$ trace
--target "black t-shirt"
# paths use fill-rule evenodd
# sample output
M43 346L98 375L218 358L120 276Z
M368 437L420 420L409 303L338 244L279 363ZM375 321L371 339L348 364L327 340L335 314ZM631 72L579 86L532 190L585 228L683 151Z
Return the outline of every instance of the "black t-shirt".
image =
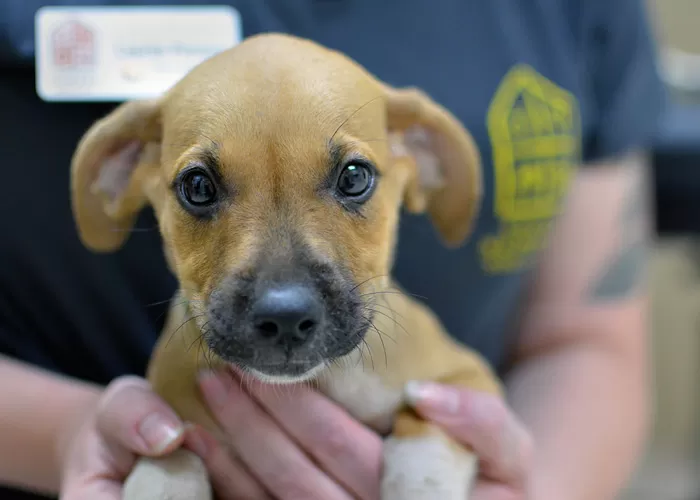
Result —
M653 49L641 1L621 0L609 4L601 0L408 1L342 0L227 0L240 13L245 36L264 31L281 31L307 37L347 53L389 84L420 86L458 116L471 132L480 148L484 165L485 199L474 236L463 249L443 249L425 217L403 216L394 275L407 290L424 297L454 336L483 353L500 370L507 358L512 321L530 272L546 240L550 221L556 217L570 177L581 162L648 146L657 128L664 95L653 60ZM110 111L112 105L91 103L45 103L35 95L33 14L45 1L12 0L0 6L0 62L0 148L5 182L0 204L0 352L63 373L104 384L122 373L142 374L177 283L165 267L159 236L151 211L145 210L125 247L115 254L98 255L88 252L78 241L69 201L69 161L77 142L93 121ZM58 2L65 4L199 4L172 0L165 2Z

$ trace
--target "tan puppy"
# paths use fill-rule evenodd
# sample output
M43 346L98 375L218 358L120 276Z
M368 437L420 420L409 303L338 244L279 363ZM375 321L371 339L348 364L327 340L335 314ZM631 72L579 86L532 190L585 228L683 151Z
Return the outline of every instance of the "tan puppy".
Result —
M181 284L164 333L153 356L148 375L155 389L185 420L197 422L224 439L197 393L196 373L210 364L233 365L271 384L316 380L320 389L359 419L381 432L391 432L386 442L381 499L466 499L477 467L473 454L412 412L403 392L407 382L415 379L439 381L499 393L498 381L480 357L451 341L434 315L424 306L395 289L389 278L401 205L413 212L427 211L446 245L459 245L469 235L481 198L480 158L471 137L450 113L416 89L391 89L343 55L298 38L269 34L253 37L197 66L160 100L126 103L93 126L81 141L72 164L73 207L82 241L94 251L115 251L124 242L139 211L149 202L155 209L169 265ZM127 499L203 499L211 496L202 463L191 453L181 450L166 459L140 461L126 485Z

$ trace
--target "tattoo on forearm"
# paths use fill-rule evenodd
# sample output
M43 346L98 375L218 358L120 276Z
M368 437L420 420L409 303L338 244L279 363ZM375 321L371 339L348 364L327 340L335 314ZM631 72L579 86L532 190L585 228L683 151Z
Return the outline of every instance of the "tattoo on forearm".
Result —
M628 297L638 290L643 281L645 265L647 258L647 249L644 229L647 206L646 201L646 186L644 182L635 182L628 196L618 221L620 229L620 244L617 250L605 264L601 274L597 276L589 290L589 297L593 300L598 301L613 300Z

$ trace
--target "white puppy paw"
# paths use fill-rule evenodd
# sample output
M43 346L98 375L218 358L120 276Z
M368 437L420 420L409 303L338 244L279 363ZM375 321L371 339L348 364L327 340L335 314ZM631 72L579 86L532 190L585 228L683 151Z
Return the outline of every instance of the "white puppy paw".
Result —
M381 487L381 500L464 500L468 498L477 472L478 462L475 456L453 443L446 437L438 433L410 438L399 438L391 437L385 442L384 453L384 469Z
M127 500L212 500L212 494L207 472L202 460L196 454L184 449L179 449L169 455L161 458L141 458L128 477L124 485L122 499Z

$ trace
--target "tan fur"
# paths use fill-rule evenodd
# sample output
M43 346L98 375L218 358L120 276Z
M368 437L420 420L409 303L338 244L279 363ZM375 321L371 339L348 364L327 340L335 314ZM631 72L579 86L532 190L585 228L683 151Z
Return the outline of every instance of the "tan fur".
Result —
M403 293L387 293L394 285L385 277L390 271L401 204L413 212L427 211L445 244L458 246L470 233L481 199L480 159L470 135L450 113L417 89L394 89L379 81L346 56L295 37L271 34L255 36L199 65L158 101L126 103L89 130L76 151L72 166L73 205L82 242L95 251L114 251L123 243L138 212L147 203L154 205L169 264L180 283L180 296L174 300L167 325L153 355L147 376L155 388L184 419L201 424L217 434L217 429L196 388L196 374L200 368L223 363L199 341L201 321L191 320L223 275L247 268L260 247L285 248L289 243L288 227L298 228L309 246L329 260L343 263L376 307L375 327L368 332L365 346L347 358L359 357L359 368L372 373L388 393L401 393L406 382L417 379L442 381L494 392L501 389L489 367L479 356L451 340L431 311ZM335 132L334 140L374 161L382 176L363 218L354 217L319 196L316 187L328 171L328 141ZM194 221L176 202L169 188L178 171L205 154L216 154L226 184L236 196L220 214L205 224ZM99 186L100 170L110 156L135 142L142 149L125 188L115 196ZM436 431L408 410L397 407L395 437L402 438ZM429 132L428 147L439 161L439 173L423 170L410 141L414 130ZM343 388L333 385L350 366L342 363L319 376L320 388L343 402Z

